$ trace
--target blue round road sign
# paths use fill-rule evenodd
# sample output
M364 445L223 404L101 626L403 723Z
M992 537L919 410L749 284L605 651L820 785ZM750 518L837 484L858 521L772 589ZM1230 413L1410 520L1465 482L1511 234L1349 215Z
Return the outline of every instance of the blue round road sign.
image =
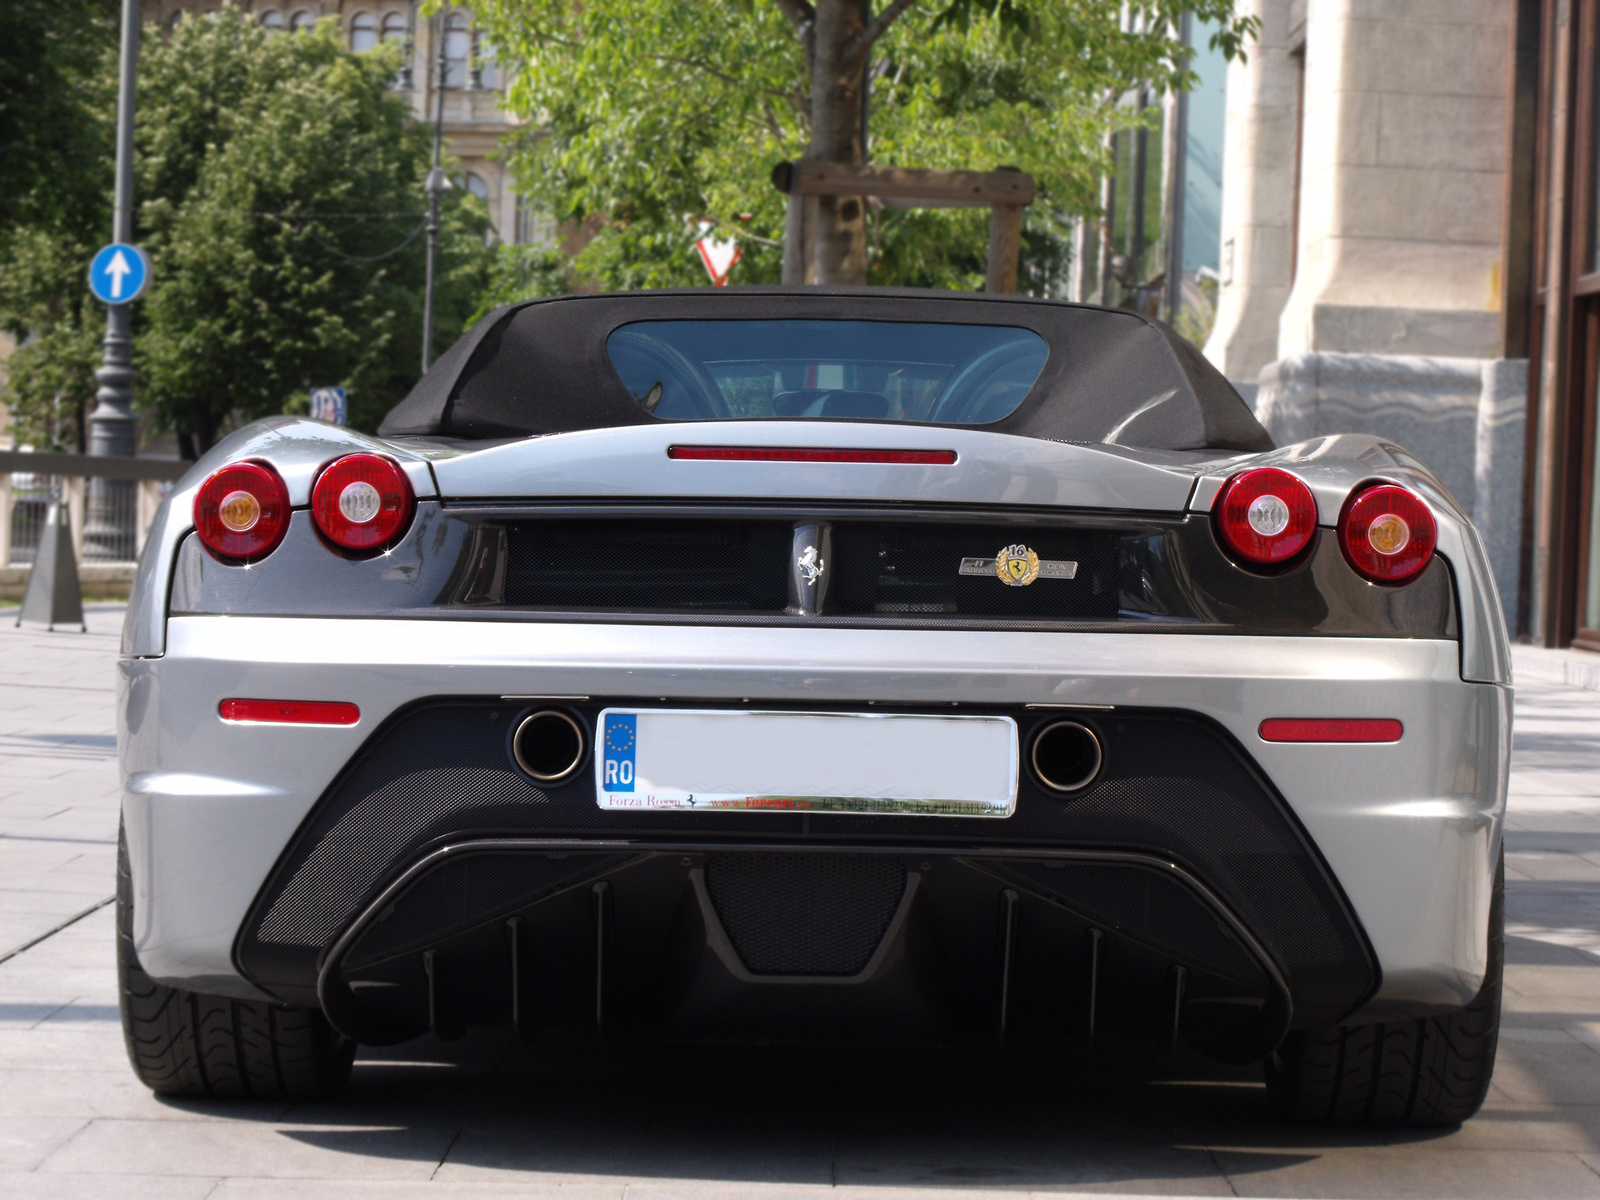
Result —
M141 249L130 244L112 243L98 252L92 261L89 272L89 284L95 297L108 305L128 303L142 296L151 278L149 260Z

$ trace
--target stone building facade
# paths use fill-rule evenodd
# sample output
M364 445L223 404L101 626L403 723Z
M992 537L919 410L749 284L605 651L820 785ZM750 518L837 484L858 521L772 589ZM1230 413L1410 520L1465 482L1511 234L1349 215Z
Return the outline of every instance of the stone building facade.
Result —
M1262 21L1260 42L1229 69L1218 318L1204 352L1255 404L1258 414L1280 445L1334 432L1372 432L1390 438L1423 459L1473 516L1485 538L1505 607L1514 619L1523 585L1523 472L1528 349L1518 321L1508 321L1508 259L1516 254L1509 232L1514 0L1242 0Z

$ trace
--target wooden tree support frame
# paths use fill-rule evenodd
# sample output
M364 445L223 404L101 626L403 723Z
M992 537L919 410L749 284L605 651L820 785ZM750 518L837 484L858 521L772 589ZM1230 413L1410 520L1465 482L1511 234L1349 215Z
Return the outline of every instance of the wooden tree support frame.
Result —
M790 197L784 251L786 280L810 276L810 242L805 197L858 195L880 199L887 207L987 207L991 209L985 288L987 292L1014 293L1017 288L1022 211L1035 197L1034 179L1025 171L1004 169L990 172L916 169L873 165L853 165L801 160L779 163L772 172L773 185Z

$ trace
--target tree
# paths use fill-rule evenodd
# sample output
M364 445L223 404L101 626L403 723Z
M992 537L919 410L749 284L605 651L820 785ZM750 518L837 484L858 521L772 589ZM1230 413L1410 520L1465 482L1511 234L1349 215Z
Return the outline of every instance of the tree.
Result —
M156 428L174 430L187 457L203 452L230 423L303 407L312 386L346 386L352 426L372 429L415 379L420 358L425 206L422 185L430 166L431 140L401 99L387 93L399 60L387 48L357 55L343 48L332 24L308 34L276 35L227 6L215 14L181 20L168 35L147 26L141 55L136 164L136 236L151 255L153 284L135 310L135 356L140 375L137 403ZM68 443L76 431L63 419L92 398L104 309L88 299L83 277L90 253L107 232L114 97L107 89L83 114L103 135L103 155L86 174L101 189L99 214L87 236L35 218L0 246L0 322L24 344L13 356L7 398L22 436L36 444ZM488 280L487 218L480 201L457 189L445 201L436 315L441 346L460 331ZM114 45L89 73L115 80ZM67 93L93 81L63 77Z
M115 60L109 79L98 72L118 32L116 0L8 0L0 6L0 229L8 230L27 225L78 228L101 217L105 185L89 184L106 149L105 132L97 117L115 77Z
M1094 211L1107 132L1134 119L1116 100L1136 84L1159 90L1190 86L1185 51L1173 32L1184 11L1214 24L1221 49L1235 55L1255 30L1255 18L1235 16L1233 0L957 0L941 5L889 0L874 17L862 0L736 0L715 6L677 0L474 0L471 5L514 74L508 104L540 131L509 151L522 190L559 222L576 223L602 213L608 221L574 264L581 275L608 287L694 281L687 217L709 217L746 244L741 279L775 279L785 206L767 179L774 163L789 158L953 168L1017 166L1034 173L1040 187L1025 232L1032 287L1049 287L1053 264L1064 262L1069 218ZM959 210L874 212L854 197L819 202L814 273L819 282L972 285L982 277L982 214Z
M371 428L414 381L420 354L424 210L422 186L430 165L431 144L403 101L387 93L399 61L383 50L355 55L341 46L332 22L312 34L273 34L230 7L213 16L180 21L166 44L151 47L141 69L138 181L144 241L152 255L154 285L145 303L137 346L144 407L203 452L229 420L278 413L314 386L346 386L353 426ZM437 312L442 343L458 333L485 281L487 220L480 203L458 189L446 203Z
M12 0L0 5L0 327L23 343L4 365L9 391L35 398L15 415L15 432L25 443L84 449L84 415L94 395L93 358L105 320L104 309L89 298L83 277L90 254L109 228L111 127L104 119L115 84L116 5L113 0Z

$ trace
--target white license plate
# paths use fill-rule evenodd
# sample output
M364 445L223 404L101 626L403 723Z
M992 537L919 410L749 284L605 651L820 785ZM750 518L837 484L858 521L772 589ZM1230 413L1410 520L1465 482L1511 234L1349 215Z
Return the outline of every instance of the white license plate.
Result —
M1007 817L1015 810L1018 774L1017 724L1010 717L695 710L607 709L600 714L599 753L595 754L599 803L602 809L765 810Z

